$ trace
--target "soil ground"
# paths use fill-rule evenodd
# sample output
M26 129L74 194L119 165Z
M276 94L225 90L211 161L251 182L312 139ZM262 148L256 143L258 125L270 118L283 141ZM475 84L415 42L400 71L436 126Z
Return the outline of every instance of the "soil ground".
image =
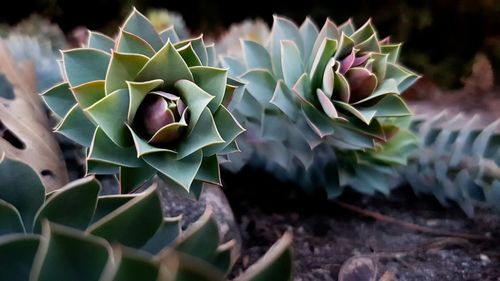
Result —
M370 197L350 192L342 196L339 200L365 209L375 211L408 222L457 233L469 233L483 235L493 238L488 241L468 241L463 239L419 233L410 229L361 216L319 196L312 196L301 193L297 187L285 185L266 175L247 170L237 176L225 174L225 191L235 213L243 238L243 251L238 268L242 270L255 261L289 228L294 234L295 280L302 281L337 280L339 271L343 263L353 256L367 256L373 258L378 267L377 281L383 275L395 277L381 280L399 280L403 281L418 280L500 280L500 216L488 210L478 210L474 218L469 218L458 208L452 205L445 209L432 197L415 195L407 186L394 191L390 198L383 196Z

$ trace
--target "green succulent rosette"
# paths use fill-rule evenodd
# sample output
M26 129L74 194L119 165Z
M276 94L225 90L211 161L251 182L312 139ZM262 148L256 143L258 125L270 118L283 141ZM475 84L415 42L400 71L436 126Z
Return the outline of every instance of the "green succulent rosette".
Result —
M146 17L134 9L121 28L115 40L96 32L91 32L87 46L62 52L61 66L65 81L41 95L54 113L62 118L55 130L87 148L87 174L119 174L122 192L129 192L157 174L164 179L187 190L200 187L203 182L220 183L218 157L238 150L234 139L244 131L224 105L235 88L227 84L227 70L215 67L214 45L205 45L202 36L191 40L180 41L172 26L158 34Z
M409 152L416 148L416 138L408 131L410 111L400 94L418 79L417 75L399 63L400 44L391 43L389 39L381 39L370 20L357 30L350 20L339 26L328 19L320 30L308 17L300 27L286 18L275 16L270 36L264 44L248 40L241 40L242 55L238 57L221 56L221 66L230 67L230 76L239 80L246 87L235 96L230 109L247 130L239 143L244 154L229 157L234 161L227 166L236 171L247 163L264 167L277 175L315 187L319 186L334 190L328 193L332 196L340 194L339 187L350 185L355 187L368 184L369 193L375 189L370 178L379 176L381 171L394 174L393 167L405 163ZM368 167L369 173L360 174L364 166ZM388 185L384 182L376 186Z

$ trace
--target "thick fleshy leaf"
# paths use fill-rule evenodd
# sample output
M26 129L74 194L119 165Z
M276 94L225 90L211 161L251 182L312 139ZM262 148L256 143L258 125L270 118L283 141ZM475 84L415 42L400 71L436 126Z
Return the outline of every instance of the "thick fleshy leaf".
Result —
M242 40L241 42L244 59L248 69L265 69L272 73L272 64L270 55L268 51L260 44L256 42L249 40Z
M412 114L412 113L405 103L403 99L398 95L391 94L393 95L386 95L375 104L372 106L359 109L364 112L369 111L376 111L375 117L397 117L408 116Z
M271 248L267 253L241 275L234 280L237 281L262 281L266 280L281 281L288 281L292 280L292 264L293 260L292 253L292 235L289 233L285 233Z
M196 53L202 64L203 65L208 65L208 56L207 52L203 38L203 34L198 37L193 39L183 41L175 44L175 48L179 48L188 44L191 44L193 49Z
M227 69L229 69L228 75L231 77L238 77L243 74L246 70L246 67L237 59L231 57L225 56L220 57L221 66Z
M176 122L168 124L159 129L148 141L149 144L161 146L167 146L180 138L185 131L188 126L183 118L180 122Z
M356 48L362 53L367 53L371 52L376 53L380 53L380 48L378 39L376 34L374 34L364 41L360 43L356 44Z
M174 44L178 43L180 40L177 33L176 32L174 26L171 26L160 32L160 37L164 44L165 44L169 41Z
M98 221L113 211L117 209L137 196L139 194L127 194L125 195L105 195L99 196L94 214L91 223L92 224Z
M126 31L121 30L119 37L117 45L116 52L134 54L140 54L145 56L150 57L154 56L155 52L154 48L150 44L140 37L136 35Z
M117 174L119 171L119 166L106 162L98 161L90 159L87 159L86 164L86 175L110 175Z
M236 257L234 257L233 252L235 245L235 240L231 240L221 245L217 248L215 256L213 259L212 264L222 272L225 274L228 274L234 264Z
M332 120L313 106L311 104L303 103L302 109L306 117L307 122L316 134L322 138L329 135L333 134L334 128L332 124Z
M145 155L148 154L156 152L167 152L175 154L175 152L171 150L157 147L155 147L149 144L142 138L128 125L127 126L127 127L132 136L133 141L137 152L137 157L140 157Z
M300 34L299 29L293 22L288 19L281 17L275 15L271 32L270 39L270 51L274 72L280 79L283 72L281 66L281 40L290 40L294 42L297 46L302 56L304 53L304 44Z
M346 57L348 55L353 52L353 48L355 45L354 41L349 37L345 34L342 34L340 40L338 44L337 50L335 53L334 58L337 59L342 59Z
M175 153L169 152L163 152L149 153L142 156L146 162L160 173L189 191L189 188L202 162L202 152L198 150L186 157L179 159Z
M333 101L336 108L346 113L351 114L363 122L367 124L370 124L371 120L375 117L376 111L375 109L371 110L366 110L362 111L351 105L347 103L339 101Z
M37 213L33 227L33 231L38 234L41 230L41 223L45 220L70 227L83 230L88 226L93 216L97 202L97 198L101 188L99 183L92 177L86 177L72 182L53 193L44 204Z
M101 33L93 31L89 31L88 40L88 48L91 48L101 50L110 53L113 48L114 50L115 44L114 40L107 36Z
M375 34L376 34L376 31L371 21L371 19L369 19L363 26L358 29L350 36L354 41L357 45L358 44L368 39Z
M99 126L95 132L90 150L87 157L88 159L95 160L121 166L132 167L140 167L145 163L137 157L137 152L133 146L129 147L121 147L116 145L104 132Z
M117 242L130 247L142 247L148 240L158 229L162 221L162 213L160 200L156 188L152 187L128 202L113 211L89 227L87 232L104 238L112 242Z
M388 62L395 63L398 61L401 47L402 44L400 43L398 44L392 44L382 45L380 46L381 50L382 53L387 54L388 54Z
M3 235L15 233L25 233L25 228L22 219L17 209L11 204L5 201L0 199L0 235Z
M24 225L26 225L30 228L37 211L43 203L45 198L45 190L39 176L31 168L31 167L21 162L5 158L4 156L0 165L0 178L2 179L0 182L0 199L14 206L21 216Z
M398 85L398 90L401 92L405 91L408 88L417 80L421 77L417 75L400 65L398 65L391 63L387 63L387 66L386 77L394 79Z
M381 54L375 53L370 55L370 57L374 59L372 68L372 72L376 75L378 81L384 81L386 72L388 59L388 55L386 54Z
M109 281L134 281L138 280L145 281L156 281L159 273L159 267L155 261L150 257L144 253L123 247L118 248L114 248L115 259L117 260L117 267L115 272L111 272L114 276ZM104 275L101 280L107 280Z
M335 23L328 18L327 18L323 26L319 32L314 43L313 49L312 50L312 54L316 54L321 51L321 47L324 43L325 40L334 40L338 41L340 37L340 33Z
M292 87L304 72L304 66L302 63L302 59L298 48L293 41L287 40L281 40L281 61L284 80L288 87Z
M333 55L337 49L337 40L327 39L321 43L317 53L312 54L316 54L312 63L310 73L312 84L314 88L318 88L321 84L321 80L326 66Z
M202 216L194 223L178 238L173 247L175 250L204 260L210 260L214 257L219 241L219 232L217 223L213 217L211 209L207 208Z
M127 89L120 89L110 94L85 110L114 143L120 146L127 146L131 144L130 134L125 125L127 118L129 102L129 94Z
M244 132L245 130L238 122L234 117L225 107L221 105L215 113L213 117L217 128L220 135L225 142L220 144L215 144L207 147L203 149L203 153L205 157L210 156L216 154L225 147L231 142L235 140L237 136Z
M86 83L82 84L76 87L71 88L71 90L78 103L81 108L86 108L92 105L101 99L105 96L105 80L97 80Z
M304 43L304 54L303 61L306 62L306 67L310 66L309 65L310 58L314 45L316 39L319 33L318 27L316 25L311 19L310 17L306 17L306 18L302 24L299 29L299 31L302 37L302 39Z
M91 145L92 139L96 126L89 120L85 114L81 109L77 103L68 113L64 118L58 125L54 130L59 133L63 135L73 141L85 147L89 147Z
M189 133L178 146L178 159L181 159L202 149L208 146L215 144L224 143L224 140L219 133L215 123L212 115L209 109L205 108L200 117L195 125Z
M355 105L372 102L372 100L376 100L380 98L380 96L386 95L389 94L394 94L399 95L400 93L398 86L395 80L393 79L385 79L382 84L378 86L374 93L366 98L351 104Z
M113 52L111 56L111 60L106 76L105 84L106 96L117 90L127 88L127 84L126 81L133 81L136 77L139 72L144 66L148 61L148 57L142 55Z
M287 132L288 128L285 126L283 124L281 113L278 111L269 109L265 109L262 113L262 123L261 130L260 134L264 139L273 141L282 142L286 140L288 136Z
M311 90L311 82L307 73L304 73L297 82L292 88L293 91L300 100L307 103L314 105L317 104L317 101Z
M182 79L193 81L193 77L186 63L182 57L177 51L171 43L168 43L150 59L139 73L137 77L136 81L148 81L156 79L161 79L164 81L163 88L166 90L173 87L174 83Z
M207 45L206 44L207 58L207 65L210 66L215 67L217 62L217 60L216 56L217 56L214 43L212 43Z
M134 8L132 12L125 22L122 28L123 30L131 33L136 35L144 40L150 44L156 51L163 47L163 43L155 29L149 20L143 15Z
M194 82L202 89L214 97L208 105L213 114L217 110L223 100L226 87L227 74L227 70L218 68L201 66L199 67L191 67L190 69L194 78Z
M201 66L202 64L196 53L192 47L190 43L178 49L177 50L184 60L188 66L189 67L197 66Z
M189 118L189 126L188 133L191 133L193 129L198 122L198 120L207 106L214 98L214 97L205 91L193 82L186 80L180 80L174 85L178 91L180 96L183 101L189 108L190 117Z
M24 281L29 280L32 266L39 244L39 237L35 235L24 235L15 235L3 236L0 240L0 263L2 270L1 280L10 281Z
M158 230L148 241L141 249L151 254L156 255L161 251L172 244L177 237L181 234L181 217L168 218L164 218Z
M165 258L165 262L177 260L177 265L175 273L175 280L178 281L224 281L228 279L223 274L215 267L209 263L205 261L195 257L178 252L174 253L172 252Z
M127 118L127 123L132 124L133 121L138 108L148 93L155 89L159 87L163 84L163 81L159 79L143 82L127 82L129 93L129 102Z
M219 163L216 155L212 155L214 156L207 157L203 157L202 163L195 177L195 179L199 181L212 183L217 185L221 185L220 171L219 167Z
M293 93L286 86L282 80L278 81L278 82L274 91L272 99L271 98L270 103L274 105L282 111L286 115L292 120L296 120L298 113L298 106L295 101Z
M272 75L269 71L263 70L251 70L242 75L241 79L247 82L246 90L263 106L266 106L269 102L273 95L274 90L276 86L276 82Z
M111 56L107 53L96 49L83 49L74 49L62 52L63 56L63 63L65 71L65 75L70 85L73 87L77 86L81 84L96 80L104 80Z
M352 21L352 18L350 18L345 22L343 23L338 27L339 31L344 33L348 36L351 36L355 31L355 27Z
M75 105L76 101L71 91L68 83L62 83L56 85L48 90L41 95L43 99L49 108L61 118L63 118L74 105Z
M43 228L43 236L47 238L40 241L40 248L37 253L31 274L30 280L49 281L57 280L92 281L97 281L107 266L110 266L112 262L112 250L108 243L103 239L86 235L82 232L69 228L45 222Z
M317 95L319 102L321 105L323 109L323 110L327 116L333 119L337 118L338 116L337 109L336 111L335 107L331 101L321 89L317 89Z

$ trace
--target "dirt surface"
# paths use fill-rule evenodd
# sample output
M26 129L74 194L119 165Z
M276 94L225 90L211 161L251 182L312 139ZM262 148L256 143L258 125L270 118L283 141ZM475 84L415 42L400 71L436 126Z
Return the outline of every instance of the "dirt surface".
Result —
M445 209L430 197L415 196L409 188L404 187L394 192L390 198L382 196L369 197L348 192L338 200L366 209L374 211L405 221L452 232L485 235L493 239L482 241L468 241L463 239L418 233L410 229L365 217L341 207L331 201L326 201L322 195L312 196L303 194L295 187L282 184L263 174L247 170L237 176L224 174L226 194L233 207L243 238L243 253L235 274L257 260L279 237L286 229L292 229L294 236L295 280L307 281L336 280L342 264L351 257L364 255L374 259L378 267L377 281L383 275L395 275L395 279L384 279L389 280L500 280L500 216L486 210L479 210L474 218L468 218L455 205Z

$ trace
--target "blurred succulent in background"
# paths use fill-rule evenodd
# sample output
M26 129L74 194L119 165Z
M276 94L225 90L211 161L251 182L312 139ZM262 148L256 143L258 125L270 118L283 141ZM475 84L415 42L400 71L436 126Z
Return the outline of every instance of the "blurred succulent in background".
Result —
M218 156L237 151L235 138L244 131L225 106L235 87L227 84L227 70L215 67L214 45L204 45L202 36L181 42L172 26L158 34L147 18L134 9L123 25L115 41L100 33L90 32L88 47L63 52L64 83L54 86L42 95L49 106L62 120L55 130L89 149L87 157L87 174L119 174L122 192L130 192L157 174L172 185L199 192L203 182L220 183Z
M160 32L168 28L173 27L176 33L182 41L190 37L190 33L187 27L183 18L180 14L163 9L149 9L146 15L147 17L158 32Z
M390 182L394 182L395 167L405 163L407 157L416 147L416 138L408 131L410 111L400 95L405 90L419 77L398 63L401 44L392 44L388 38L381 40L370 20L357 30L350 20L339 26L328 19L321 30L308 18L299 27L287 19L276 15L270 35L265 44L249 40L241 40L241 57L221 56L221 66L230 68L230 76L245 84L245 88L235 94L230 109L247 130L239 143L243 153L229 158L234 161L226 166L230 169L237 170L247 163L258 166L262 166L283 178L297 181L307 188L323 187L330 197L338 196L344 186L350 186L360 191L370 193L377 191L388 193Z
M449 201L456 202L469 217L473 215L475 206L480 205L499 207L500 195L500 121L493 122L487 126L481 125L477 116L471 118L465 115L451 115L444 112L435 116L421 115L417 116L411 127L421 140L421 145L417 153L413 154L407 166L401 168L403 177L417 193L429 193L435 196L441 204L447 205Z
M219 54L223 54L227 56L234 56L238 57L241 56L241 46L240 40L250 40L262 44L264 44L268 37L270 32L268 25L264 21L260 19L250 20L249 19L237 24L232 24L227 32L223 34L216 44L216 52Z
M36 173L23 163L4 158L0 164L0 266L2 270L1 280L86 280L226 280L236 258L232 250L234 240L221 244L217 225L209 209L183 233L180 228L180 218L163 218L159 196L153 186L140 194L99 196L100 184L90 176L70 183L58 190L47 194ZM241 275L237 280L291 280L291 236L287 232L265 256L246 272Z

